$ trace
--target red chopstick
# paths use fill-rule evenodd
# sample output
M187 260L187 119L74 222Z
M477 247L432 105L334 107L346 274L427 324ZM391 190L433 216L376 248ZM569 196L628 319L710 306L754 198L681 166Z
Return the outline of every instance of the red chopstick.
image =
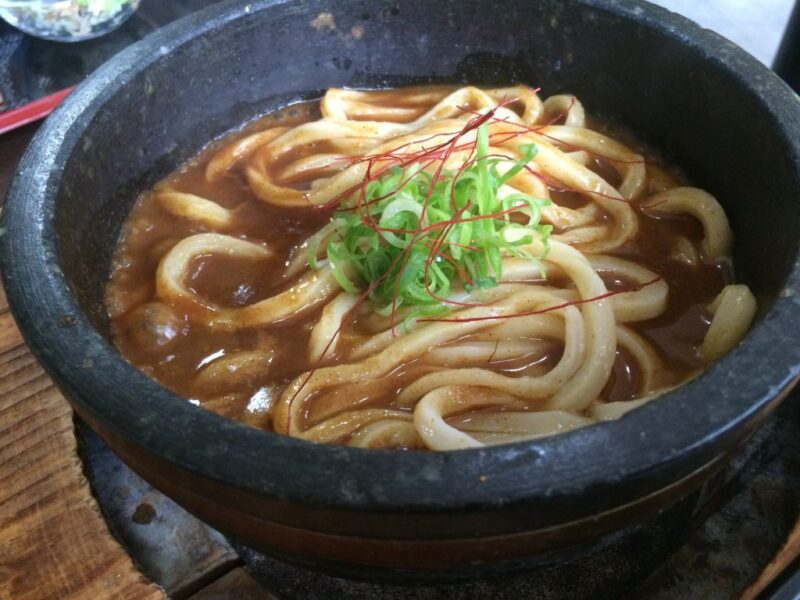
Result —
M0 114L0 135L24 125L44 118L52 112L55 108L74 88L74 86L67 88L29 103L23 106Z

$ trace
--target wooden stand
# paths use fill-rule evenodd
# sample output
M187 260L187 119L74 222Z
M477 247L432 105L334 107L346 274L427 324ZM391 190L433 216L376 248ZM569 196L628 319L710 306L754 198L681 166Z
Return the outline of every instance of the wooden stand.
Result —
M4 600L23 600L49 598L110 598L144 600L167 598L162 590L144 578L123 548L113 539L92 495L77 454L72 409L30 353L12 319L4 294L0 292L0 597Z

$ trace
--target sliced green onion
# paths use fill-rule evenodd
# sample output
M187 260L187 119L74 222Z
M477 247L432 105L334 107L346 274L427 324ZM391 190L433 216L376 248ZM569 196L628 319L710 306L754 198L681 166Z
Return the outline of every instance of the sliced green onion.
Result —
M364 187L363 195L356 194L341 205L334 218L309 244L309 264L316 269L317 245L331 233L326 254L334 276L345 292L356 293L370 286L370 295L378 314L388 315L402 305L414 307L404 320L406 328L418 317L440 314L449 309L445 301L454 290L462 287L468 291L496 286L502 277L502 257L508 255L539 261L543 256L532 256L523 247L540 239L547 250L551 226L540 224L541 210L550 201L522 193L499 195L500 188L523 169L537 155L535 144L520 145L520 158L501 174L497 167L509 160L489 157L489 128L484 124L477 129L476 158L458 173L443 169L435 179L419 162L404 168L394 166ZM512 220L510 212L523 215L527 222Z

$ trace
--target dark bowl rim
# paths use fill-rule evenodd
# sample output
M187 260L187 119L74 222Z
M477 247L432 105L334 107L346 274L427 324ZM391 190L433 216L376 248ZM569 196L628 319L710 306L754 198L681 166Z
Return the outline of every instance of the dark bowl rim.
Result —
M481 506L496 507L538 499L578 495L586 490L626 480L639 480L673 470L678 459L710 460L709 450L723 439L734 439L738 428L764 412L800 376L800 347L789 342L784 330L800 321L800 263L796 246L786 289L741 344L691 383L617 420L549 438L497 447L446 452L397 452L324 446L253 429L191 405L137 371L112 348L80 312L58 262L54 209L61 171L84 130L109 99L142 70L207 31L288 3L284 0L261 0L245 3L231 0L195 13L156 32L117 55L80 85L41 127L27 151L9 191L2 227L2 267L9 303L28 344L56 382L77 406L123 439L193 473L259 495L317 506L355 509L439 511ZM744 85L744 93L753 96L784 139L796 177L800 180L800 104L793 92L763 65L724 38L664 9L638 1L574 0L576 5L610 13L638 23L689 46ZM772 346L782 339L781 360L761 350ZM736 371L743 364L760 375L746 378ZM681 423L669 431L655 423ZM83 370L89 360L94 369Z

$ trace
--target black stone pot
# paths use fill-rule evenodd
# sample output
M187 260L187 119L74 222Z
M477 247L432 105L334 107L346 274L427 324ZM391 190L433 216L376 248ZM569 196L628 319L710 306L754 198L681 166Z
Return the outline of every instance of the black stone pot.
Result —
M28 343L79 413L140 474L209 523L279 557L351 575L406 580L493 573L570 555L591 541L652 514L689 493L717 470L781 399L800 373L800 264L800 105L794 94L767 69L724 39L664 10L643 3L606 0L480 1L260 1L220 4L165 28L120 54L83 83L41 128L19 167L3 217L2 267L10 303ZM316 445L245 427L188 404L132 368L108 343L103 297L111 253L122 222L136 195L228 129L295 99L313 97L329 86L371 87L423 81L527 82L547 92L574 91L590 111L627 125L683 167L695 182L721 199L737 235L735 257L739 278L750 286L761 302L757 322L743 343L692 383L616 421L539 441L478 450L435 453L373 451ZM336 27L314 18L330 11Z

